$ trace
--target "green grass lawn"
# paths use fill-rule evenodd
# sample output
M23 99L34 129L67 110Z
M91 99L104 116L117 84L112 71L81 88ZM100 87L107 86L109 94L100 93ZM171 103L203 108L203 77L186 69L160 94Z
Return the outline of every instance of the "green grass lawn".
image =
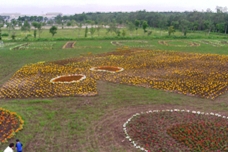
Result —
M24 152L76 152L76 151L83 152L117 152L138 151L125 138L122 128L123 123L133 114L137 112L146 111L152 109L169 109L173 108L188 109L220 113L228 116L228 92L214 100L192 97L174 93L158 90L99 81L97 85L98 91L98 95L93 97L72 97L58 98L36 99L15 99L11 100L5 99L0 100L1 107L17 113L21 116L25 122L24 129L16 134L8 143L0 144L0 151L4 149L10 142L14 142L18 137L24 145ZM133 41L122 41L122 46L116 46L111 44L111 40L80 40L76 41L75 47L71 49L62 49L62 46L68 41L51 41L53 44L51 49L37 49L23 48L20 50L9 49L25 42L5 42L5 47L0 47L0 86L6 82L16 71L26 64L34 63L42 61L52 61L76 57L91 54L95 54L114 51L117 47L131 46L153 50L163 50L178 51L200 53L208 53L224 55L228 55L228 44L220 46L214 46L210 44L201 43L202 39L171 40L167 46L160 44L158 39L147 40L147 44ZM73 32L67 29L58 32L54 37L73 37ZM34 47L50 42L29 42ZM44 30L41 37L51 38L51 34ZM187 45L191 42L195 42L200 44L200 46L192 47ZM81 36L85 32L81 30ZM209 38L208 41L214 41ZM161 33L157 32L158 36Z

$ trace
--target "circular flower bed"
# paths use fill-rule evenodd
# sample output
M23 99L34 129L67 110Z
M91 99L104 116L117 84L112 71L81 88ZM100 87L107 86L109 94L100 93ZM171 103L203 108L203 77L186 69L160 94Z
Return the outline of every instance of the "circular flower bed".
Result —
M228 117L217 114L211 113L207 113L196 111L173 109L175 110L157 110L149 111L145 113L138 113L134 115L125 122L123 126L124 131L126 135L129 140L135 147L147 152L158 151L224 151L228 150L228 121Z
M89 70L96 71L100 71L114 73L123 71L124 69L120 67L110 66L101 66L97 67L93 67Z
M22 129L23 129L24 122L21 117L16 114L15 112L11 112L5 109L1 108L0 109L0 143L3 142L3 143L5 142L13 136L15 135L15 133Z
M64 75L56 77L50 80L51 83L73 83L81 81L85 79L87 77L85 75L81 74L75 74L73 75Z

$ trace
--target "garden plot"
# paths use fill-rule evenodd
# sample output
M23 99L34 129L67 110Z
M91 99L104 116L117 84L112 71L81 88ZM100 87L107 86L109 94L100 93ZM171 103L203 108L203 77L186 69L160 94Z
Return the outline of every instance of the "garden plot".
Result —
M75 42L68 42L61 48L66 49L74 48L79 49L92 48L102 48L102 46L80 46L74 45L77 43Z
M8 139L12 138L15 134L16 133L22 129L23 129L24 122L21 117L14 112L12 112L8 110L4 109L0 107L0 144L8 141Z
M208 45L210 45L216 47L220 47L228 45L228 41L224 40L202 40L198 42Z
M182 47L195 47L200 46L200 43L192 41L178 40L162 40L158 41L159 44L167 46Z
M52 46L57 42L37 42L35 43L24 43L10 48L10 50L29 50L27 49L32 50L50 50L54 47Z
M131 49L124 47L121 51L121 48L114 52L96 55L45 63L40 63L27 65L18 70L10 80L4 84L0 90L0 98L17 98L40 97L72 96L83 95L93 95L97 94L96 85L96 80L100 80L117 83L139 86L150 88L163 90L193 96L214 99L228 90L228 63L227 65L228 57L224 55L202 54L164 51L155 51L149 50ZM65 75L71 75L74 74L83 74L87 78L77 83L71 83L51 84L50 80L58 76ZM107 72L107 69L117 69L117 72ZM90 69L94 67L98 67L93 70Z
M123 128L128 140L137 148L142 150L146 152L159 151L189 151L187 152L196 151L227 151L228 147L227 143L228 139L227 135L228 133L227 127L228 117L213 113L208 113L197 111L183 110L175 109L167 110L151 110L146 112L136 113L123 124Z
M111 41L111 44L117 46L125 46L137 48L146 47L151 47L154 45L149 44L148 41L133 40L125 40L121 41Z

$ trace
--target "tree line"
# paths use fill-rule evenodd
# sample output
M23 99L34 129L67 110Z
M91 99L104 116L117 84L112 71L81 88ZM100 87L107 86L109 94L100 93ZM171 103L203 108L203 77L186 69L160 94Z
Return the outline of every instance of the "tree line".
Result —
M197 11L175 12L148 12L144 10L133 12L91 12L71 15L57 16L55 18L51 19L41 16L21 16L17 19L15 19L8 21L2 16L0 16L0 34L1 32L1 27L6 26L9 32L14 31L15 27L19 27L23 31L29 31L31 27L34 27L34 37L36 37L38 31L39 37L42 30L42 26L49 25L53 27L50 31L54 37L57 29L53 26L59 25L63 28L66 26L76 26L80 29L84 24L86 27L90 24L90 33L95 33L95 26L99 34L99 29L107 25L107 33L111 32L115 32L119 37L121 33L123 36L127 33L124 30L120 31L120 27L127 27L129 31L137 30L137 29L141 28L150 35L153 32L148 30L147 31L148 27L157 28L161 30L168 30L168 34L171 35L176 30L180 30L186 36L188 32L201 31L205 31L208 35L212 32L224 33L227 34L228 26L228 15L226 7L222 7L216 6L216 12L213 12L209 9L204 12ZM16 35L12 32L12 38ZM87 35L85 31L85 38ZM52 33L51 31L55 31Z

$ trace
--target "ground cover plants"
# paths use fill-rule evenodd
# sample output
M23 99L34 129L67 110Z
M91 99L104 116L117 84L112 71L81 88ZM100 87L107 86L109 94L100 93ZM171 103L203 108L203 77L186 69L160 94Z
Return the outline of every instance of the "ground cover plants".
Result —
M32 151L36 152L45 151L53 151L60 152L64 151L101 152L140 152L140 148L135 148L133 144L126 138L123 128L123 124L134 114L147 111L153 109L188 109L191 111L203 111L206 113L218 113L218 116L210 115L206 115L202 116L202 120L209 120L205 123L194 125L182 119L183 124L169 125L166 133L174 142L190 151L191 142L197 142L196 138L188 139L187 145L181 142L187 142L186 140L181 141L177 140L187 136L188 132L184 132L180 135L181 128L186 129L199 130L199 132L192 132L191 137L201 133L200 130L204 127L208 134L219 141L218 137L225 139L227 138L223 136L214 136L218 133L225 135L219 129L213 134L214 128L219 127L211 124L219 124L221 116L228 116L228 96L227 91L219 88L225 85L227 77L227 45L217 47L199 42L204 39L172 39L171 46L168 46L159 44L160 39L147 40L148 43L135 42L135 40L128 40L121 46L112 45L109 41L119 41L121 40L78 40L74 48L66 49L62 49L67 41L49 41L53 44L51 49L44 47L40 49L25 48L18 50L10 50L9 47L18 45L23 42L13 42L14 45L2 47L0 51L0 82L1 94L0 105L5 109L16 112L22 117L25 122L23 129L17 133L5 143L0 144L0 150L4 150L10 142L14 142L18 138L24 143L24 151ZM65 80L73 79L64 76L83 74L86 78L79 82L73 83L52 83L51 79L61 77ZM115 73L96 71L91 71L91 67L120 67L125 70ZM212 96L206 97L199 95L208 92L207 87L219 95L212 100ZM164 89L165 87L172 86L170 82L183 89L177 91ZM92 96L88 96L87 83L97 94ZM47 40L44 42L28 42L39 48L43 43L49 45ZM197 89L198 94L183 93L190 90L189 86L193 86L192 90ZM192 42L201 44L196 47L187 47L183 46ZM140 49L133 49L134 45L142 46L145 45L154 45L151 47L144 47ZM219 150L215 150L211 149L206 151L214 152ZM193 113L189 113L189 117L194 117ZM214 41L214 39L205 39L208 41ZM214 85L221 86L213 89ZM221 152L227 150L220 148ZM202 132L202 137L207 135ZM45 36L45 30L41 36ZM184 85L185 80L189 83ZM212 140L209 136L207 140ZM161 116L156 117L158 120ZM50 33L46 33L51 37ZM210 124L211 128L207 127Z
M132 116L123 126L126 134L129 141L133 143L135 147L142 150L147 152L158 151L224 151L228 150L227 140L228 141L227 135L228 133L227 125L228 117L213 113L208 113L197 111L183 110L175 109L171 110L167 109L168 110L151 110L144 113L137 113Z
M8 141L8 139L12 138L17 132L23 129L24 122L21 117L22 116L17 115L17 113L9 111L9 110L4 109L0 107L0 144Z

